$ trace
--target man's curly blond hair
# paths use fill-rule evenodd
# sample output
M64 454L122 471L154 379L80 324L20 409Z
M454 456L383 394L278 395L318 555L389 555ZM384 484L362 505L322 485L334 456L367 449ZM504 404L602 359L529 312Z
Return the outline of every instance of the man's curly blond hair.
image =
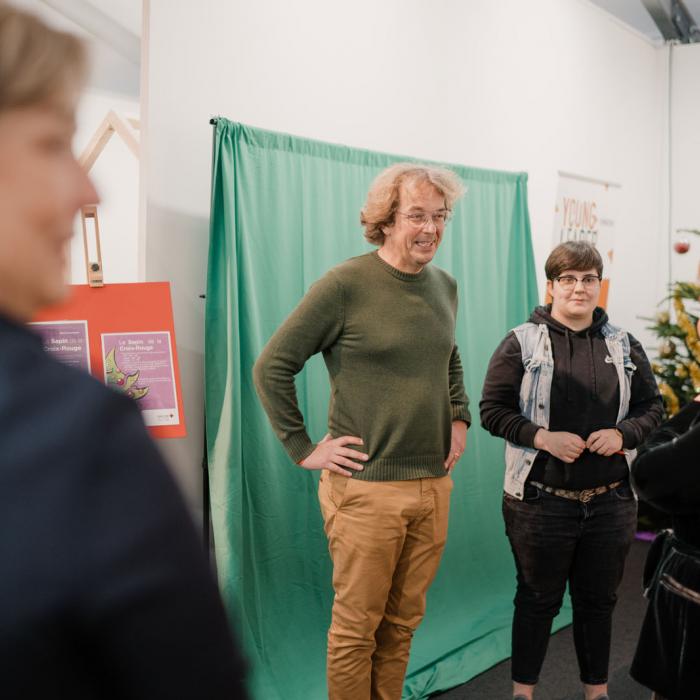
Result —
M382 246L385 239L384 228L393 224L396 212L399 205L400 189L402 185L410 185L429 183L445 198L445 207L450 211L454 203L464 194L465 189L457 175L448 169L405 162L391 166L380 173L370 187L365 205L361 212L361 223L365 229L365 239L375 245Z

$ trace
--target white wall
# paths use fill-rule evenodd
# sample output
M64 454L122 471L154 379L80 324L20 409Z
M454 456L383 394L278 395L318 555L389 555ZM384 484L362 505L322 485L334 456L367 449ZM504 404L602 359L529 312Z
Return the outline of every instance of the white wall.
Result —
M700 228L700 44L676 46L673 50L672 111L672 180L673 186L672 209L672 232L679 228ZM671 280L700 281L700 236L686 235L692 246L686 255L671 254ZM674 233L671 241L679 237Z
M248 124L353 146L489 168L530 172L530 207L537 264L541 269L550 245L558 169L622 183L616 275L609 308L615 321L644 336L638 316L653 309L665 282L657 242L662 223L664 52L584 0L441 0L357 0L352 3L325 0L200 2L150 0L147 94L148 142L144 175L147 239L146 267L148 279L172 279L189 438L165 445L195 509L199 502L202 407L203 303L197 297L205 289L211 140L210 116L219 114Z

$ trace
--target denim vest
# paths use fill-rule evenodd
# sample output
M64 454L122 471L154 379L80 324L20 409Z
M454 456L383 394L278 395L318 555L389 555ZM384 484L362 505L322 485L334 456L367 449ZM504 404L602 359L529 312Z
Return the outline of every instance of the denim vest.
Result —
M554 366L551 343L547 325L528 322L513 329L521 347L524 374L520 388L520 408L522 415L543 428L549 429L551 388ZM617 423L625 418L629 410L632 376L637 367L631 361L629 335L624 331L607 323L601 329L609 354L604 361L614 364L617 372L620 390L620 399ZM525 483L538 452L535 448L524 447L506 441L505 455L506 469L504 485L505 492L522 501ZM625 456L629 467L637 450L625 450Z

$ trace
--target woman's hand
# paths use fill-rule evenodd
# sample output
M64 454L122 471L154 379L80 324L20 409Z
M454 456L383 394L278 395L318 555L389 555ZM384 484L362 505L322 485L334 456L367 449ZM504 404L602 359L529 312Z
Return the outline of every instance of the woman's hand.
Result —
M325 469L350 477L353 473L341 467L344 466L356 471L363 471L363 465L351 460L360 460L364 461L368 460L368 455L344 446L347 445L362 445L364 441L360 437L344 436L333 439L328 433L316 446L312 453L299 463L299 466L309 470L316 470Z
M534 446L536 449L543 450L551 454L555 457L566 463L573 463L581 454L586 447L586 443L577 435L569 432L561 431L551 432L541 427L536 434L534 440Z
M623 439L621 433L615 429L603 429L590 434L585 444L590 451L605 456L610 456L622 450L623 444Z

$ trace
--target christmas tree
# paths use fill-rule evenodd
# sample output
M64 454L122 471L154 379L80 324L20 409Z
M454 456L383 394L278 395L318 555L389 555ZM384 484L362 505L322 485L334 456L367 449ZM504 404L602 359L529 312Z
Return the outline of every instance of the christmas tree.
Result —
M664 301L671 301L671 311L659 311L652 320L655 324L649 327L661 340L657 358L652 363L652 369L657 378L668 414L672 416L700 392L700 284L688 282L676 282L671 285L670 294ZM685 253L690 246L688 241L678 241L674 247L678 253ZM700 230L685 229L684 232L700 235Z

